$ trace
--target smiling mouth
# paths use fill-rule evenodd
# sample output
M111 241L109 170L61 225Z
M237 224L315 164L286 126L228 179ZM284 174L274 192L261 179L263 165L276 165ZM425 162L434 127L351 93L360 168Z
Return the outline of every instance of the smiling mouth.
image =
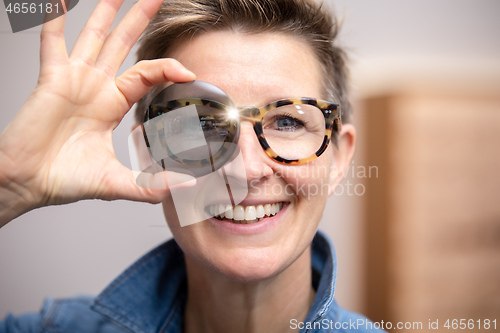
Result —
M253 206L252 205L248 206L237 205L233 207L232 205L224 205L220 204L216 205L211 205L208 207L210 215L214 216L216 219L238 224L250 224L258 222L262 220L266 217L270 217L275 215L284 207L284 202L277 202L279 203L265 204L261 204Z

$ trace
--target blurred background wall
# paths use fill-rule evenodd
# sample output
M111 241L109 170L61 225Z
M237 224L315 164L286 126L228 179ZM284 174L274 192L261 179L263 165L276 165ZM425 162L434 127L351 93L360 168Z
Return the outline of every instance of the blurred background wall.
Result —
M367 192L353 200L362 213L359 226L360 256L364 256L360 268L361 286L352 286L351 275L340 272L339 293L343 292L342 283L351 284L352 293L346 296L345 301L377 322L421 323L423 331L429 331L429 322L439 321L439 331L446 331L446 320L453 327L453 319L474 320L468 328L476 332L487 320L496 320L500 311L500 209L498 204L500 196L500 44L496 36L500 31L500 23L494 16L500 12L500 3L492 1L405 1L334 1L334 5L345 20L342 42L351 52L356 120L360 135L352 182L363 184ZM408 324L408 332L418 331L419 327ZM369 173L370 166L376 166L377 173ZM358 297L354 304L350 297Z
M412 321L459 316L476 319L500 313L498 282L500 277L499 177L500 89L500 19L500 1L433 0L411 1L385 0L326 0L326 5L334 9L344 22L339 41L349 52L351 60L355 122L360 134L358 150L347 178L330 199L321 224L336 244L339 272L336 295L340 304L349 309L367 314L374 320ZM9 312L18 313L37 310L45 296L61 297L84 293L97 294L118 274L144 252L170 237L159 206L126 202L86 201L65 206L42 208L20 217L0 230L0 318ZM0 130L8 124L36 84L38 68L39 27L12 35L5 10L0 12L0 99L2 103ZM68 15L66 37L69 50L97 1L81 1ZM114 134L116 154L128 166L127 136L132 125L132 117L127 116ZM118 17L122 17L135 1L126 0ZM134 64L134 57L129 55L121 70Z

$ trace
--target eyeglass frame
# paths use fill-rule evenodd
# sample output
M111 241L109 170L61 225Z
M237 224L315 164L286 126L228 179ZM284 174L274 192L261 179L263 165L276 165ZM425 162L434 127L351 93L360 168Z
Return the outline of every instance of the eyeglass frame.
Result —
M315 98L303 97L299 98L287 98L274 101L261 107L235 107L238 112L238 117L235 118L238 124L237 130L232 137L239 138L239 121L246 120L251 122L260 144L264 151L270 158L279 163L289 165L296 165L308 163L322 155L326 150L331 140L332 132L340 133L342 125L340 105L337 103L330 102ZM290 159L279 156L270 146L265 138L261 121L268 112L277 108L288 105L298 105L301 104L311 105L321 110L325 119L325 134L322 144L318 150L310 156L306 158L296 159ZM206 106L221 110L226 110L234 107L232 107L213 100L202 98L184 98L170 101L164 104L153 104L149 106L144 118L143 123L174 110L191 105ZM188 160L179 158L167 148L172 154L170 157L180 163L190 165L212 163L214 159L224 154L227 149L219 149L216 154L210 157L210 161L206 160ZM143 133L148 149L150 148L149 142L143 125Z

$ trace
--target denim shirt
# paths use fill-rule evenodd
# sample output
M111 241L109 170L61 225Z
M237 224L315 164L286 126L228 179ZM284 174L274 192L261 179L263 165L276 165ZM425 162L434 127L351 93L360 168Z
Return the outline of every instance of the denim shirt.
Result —
M0 333L36 332L51 333L131 333L151 333L155 332L170 333L181 333L184 312L187 296L186 271L183 254L174 240L170 240L148 253L124 272L97 297L80 297L58 300L47 299L40 313L23 315L16 317L9 315L0 325ZM383 332L376 329L377 325L362 316L345 310L339 307L334 299L337 266L333 246L324 234L317 232L312 244L312 256L313 286L317 292L314 302L307 317L303 322L291 319L289 328L300 333L327 332Z

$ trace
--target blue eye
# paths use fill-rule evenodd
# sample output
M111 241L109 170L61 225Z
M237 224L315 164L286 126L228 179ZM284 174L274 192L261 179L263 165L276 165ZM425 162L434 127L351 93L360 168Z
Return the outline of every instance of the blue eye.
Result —
M279 119L277 120L277 124L278 128L287 127L291 127L296 126L296 121L293 119L287 118L283 118L285 119Z
M280 115L276 115L274 120L275 124L275 128L276 130L285 131L291 131L296 130L304 126L304 122L291 116L290 114L282 114Z

